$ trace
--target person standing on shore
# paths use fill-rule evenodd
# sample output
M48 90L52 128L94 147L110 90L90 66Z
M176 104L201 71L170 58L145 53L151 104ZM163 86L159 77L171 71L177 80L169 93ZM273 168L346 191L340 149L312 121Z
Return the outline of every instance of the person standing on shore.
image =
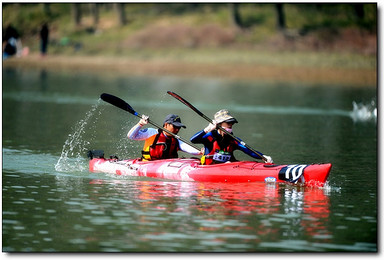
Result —
M47 52L49 37L49 31L48 24L46 23L44 23L41 28L40 33L41 53L41 54L42 57L46 56Z

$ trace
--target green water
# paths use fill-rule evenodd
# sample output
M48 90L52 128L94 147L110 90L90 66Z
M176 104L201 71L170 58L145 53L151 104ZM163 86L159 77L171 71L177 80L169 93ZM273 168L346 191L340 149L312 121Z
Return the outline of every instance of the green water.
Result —
M361 87L310 85L231 81L212 78L141 77L14 69L3 69L2 127L2 190L3 252L329 252L376 252L378 239L377 126L375 119L365 120L352 111L354 101L371 110L371 102L376 100L376 88L372 86ZM223 108L229 109L239 122L234 129L234 134L246 141L249 146L270 156L279 164L331 162L333 166L325 189L299 187L286 184L249 183L243 184L223 184L163 181L143 178L126 178L88 172L86 153L89 149L103 149L107 155L115 154L122 158L140 157L141 142L127 140L126 133L139 119L98 99L100 94L106 92L126 100L138 113L149 115L152 120L160 124L168 113L177 113L187 127L178 133L187 140L208 123L181 103L167 94L168 90L176 92L209 116ZM241 152L235 156L243 160L252 160Z

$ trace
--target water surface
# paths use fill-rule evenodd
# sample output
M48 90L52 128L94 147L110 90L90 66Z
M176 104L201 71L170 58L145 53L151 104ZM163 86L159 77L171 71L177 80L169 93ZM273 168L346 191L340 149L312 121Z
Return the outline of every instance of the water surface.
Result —
M141 77L15 69L5 68L3 72L3 152L2 189L3 251L8 252L329 252L377 252L377 127L374 113L377 92L374 86L359 88L346 86L283 84L249 81L227 81L211 78ZM283 164L331 162L333 166L327 185L323 189L303 187L285 184L255 183L236 184L177 182L145 178L125 178L88 172L86 153L89 149L103 149L107 155L115 154L122 158L138 157L143 143L126 139L126 133L139 119L98 99L100 94L106 92L124 99L139 113L149 115L152 120L161 125L166 114L173 113L180 115L187 128L181 130L180 135L186 139L206 126L207 122L177 100L166 94L168 90L176 92L209 116L223 108L229 109L239 122L233 132L255 149L271 156L275 162ZM236 153L237 159L252 160L244 154Z

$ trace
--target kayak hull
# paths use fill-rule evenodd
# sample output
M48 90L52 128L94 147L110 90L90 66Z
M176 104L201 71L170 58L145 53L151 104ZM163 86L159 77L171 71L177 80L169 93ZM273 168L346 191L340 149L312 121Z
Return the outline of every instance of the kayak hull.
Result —
M215 182L280 182L301 183L308 186L324 186L330 173L331 167L331 163L321 164L312 164L278 165L262 163L251 161L241 161L221 164L207 165L200 165L200 160L196 159L171 159L151 161L142 161L138 159L119 160L115 159L93 158L89 161L89 171L94 172L105 173L126 176L137 176L180 181Z

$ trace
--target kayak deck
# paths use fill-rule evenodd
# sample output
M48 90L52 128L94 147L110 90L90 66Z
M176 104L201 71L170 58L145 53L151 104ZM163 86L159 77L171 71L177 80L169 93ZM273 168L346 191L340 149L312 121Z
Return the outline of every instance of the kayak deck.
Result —
M138 159L119 160L115 159L93 158L89 161L89 168L91 172L99 172L127 176L137 176L182 181L215 182L279 182L302 183L309 186L323 186L327 180L332 165L330 163L324 164L307 164L279 165L262 163L251 161L242 161L210 165L201 165L199 159L171 159L151 161L142 161Z

